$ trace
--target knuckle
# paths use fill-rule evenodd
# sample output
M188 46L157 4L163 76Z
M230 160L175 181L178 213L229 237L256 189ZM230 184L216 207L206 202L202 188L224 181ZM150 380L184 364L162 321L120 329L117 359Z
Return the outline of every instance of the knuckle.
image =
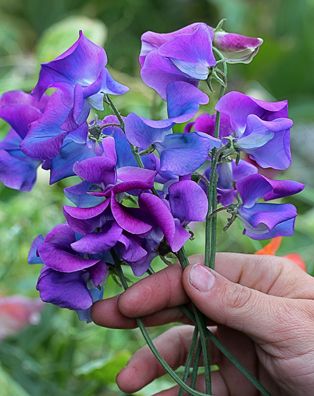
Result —
M233 310L237 310L246 308L251 300L252 300L252 296L253 294L251 289L238 285L232 285L231 287L229 286L225 287L225 289L223 295L223 303L226 308Z

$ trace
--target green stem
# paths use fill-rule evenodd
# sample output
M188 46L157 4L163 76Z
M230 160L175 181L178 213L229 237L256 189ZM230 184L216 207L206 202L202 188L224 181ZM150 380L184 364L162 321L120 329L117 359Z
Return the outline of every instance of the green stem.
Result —
M198 329L199 328L195 327L193 333L193 335L189 351L186 359L185 366L184 375L183 373L182 381L185 383L187 383L187 381L190 375L190 369L193 361L193 357L194 351L196 347L198 340ZM183 391L185 391L181 388L180 387L178 394L178 396L183 396Z
M211 367L210 369L211 364L210 353L209 355L206 333L206 328L205 319L202 313L198 311L196 307L192 304L192 312L195 319L195 324L198 329L200 337L200 341L202 349L203 354L203 358L205 370L205 388L207 393L211 394ZM189 261L185 252L184 248L182 247L177 254L177 256L182 267L185 268L189 265Z
M148 346L160 364L173 380L182 388L187 392L193 396L207 396L212 394L207 394L199 392L194 390L182 381L182 380L169 365L162 357L159 352L155 346L144 325L141 319L136 319L137 326L138 326ZM120 263L114 254L115 264L115 269L118 276L124 289L126 290L128 289L128 285L123 273Z
M111 99L109 95L106 95L105 97L107 102L113 111L117 118L120 124L122 130L125 131L125 125L122 117L121 114L115 106Z
M197 380L199 365L200 358L202 349L200 339L198 339L194 356L194 361L192 371L191 385L190 383L191 388L195 389Z
M192 311L194 315L197 328L198 328L200 336L201 350L202 348L203 357L205 372L205 389L207 394L212 394L211 371L211 358L208 349L208 344L206 334L206 328L205 319L203 316L197 309L193 304L192 307Z
M214 268L214 264L216 249L216 237L212 234L216 234L216 230L217 212L216 213L217 205L217 169L219 153L217 153L216 149L212 150L211 170L210 183L209 181L207 196L208 194L208 210L206 218L205 229L205 265L209 267Z
M211 155L211 175L208 187L208 211L206 219L205 232L205 265L213 269L215 265L216 247L216 239L217 217L216 208L217 210L217 184L218 180L217 171L217 167L219 159L219 150L213 149ZM224 79L223 84L220 85L220 89L218 95L218 100L224 95L227 84L227 64L224 60L224 57L220 51L214 48L215 53L222 62ZM220 131L220 113L216 111L216 116L214 136L219 139Z

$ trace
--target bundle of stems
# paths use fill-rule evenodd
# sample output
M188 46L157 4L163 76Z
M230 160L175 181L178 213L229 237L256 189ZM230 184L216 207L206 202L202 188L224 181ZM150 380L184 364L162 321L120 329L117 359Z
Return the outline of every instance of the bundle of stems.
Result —
M206 325L207 320L201 312L192 304L189 307L183 305L181 308L184 314L194 326L194 330L191 345L186 360L184 371L182 378L172 369L159 353L141 319L136 320L138 326L149 348L165 371L179 386L179 396L183 396L184 392L192 396L204 396L212 395L210 344L212 343L253 385L263 396L269 396L270 394L258 380L239 361L221 342L217 337ZM224 154L224 148L218 150L215 148L210 152L211 166L211 173L207 191L208 201L208 212L206 217L205 234L204 264L214 270L215 267L217 224L217 215L222 208L217 208L217 184L218 180L217 167ZM216 49L214 49L219 60L217 64L216 70L211 73L207 84L210 90L212 90L212 84L211 79L214 79L219 85L218 99L224 95L227 84L227 65L222 54ZM123 272L123 262L115 255L115 271L125 291L129 288L128 282ZM196 384L201 362L204 367L205 393L196 390ZM121 129L124 130L124 122L122 117L110 98L107 95L106 102L111 108L118 119ZM189 261L183 247L176 255L183 270L189 265ZM218 139L220 130L220 114L217 110L214 136ZM144 167L141 157L135 147L132 147L133 154L139 167ZM153 193L158 194L153 188ZM222 70L218 69L222 66Z

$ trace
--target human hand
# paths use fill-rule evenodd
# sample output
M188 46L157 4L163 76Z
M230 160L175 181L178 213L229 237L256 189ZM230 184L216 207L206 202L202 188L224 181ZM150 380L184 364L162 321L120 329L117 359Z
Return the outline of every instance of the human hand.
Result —
M218 253L216 259L216 271L212 271L200 264L201 259L196 256L190 261L197 264L189 266L183 273L178 265L169 267L137 283L122 295L96 303L93 308L93 321L102 326L120 328L132 328L136 326L134 318L142 317L147 327L172 322L187 321L179 307L191 300L209 319L209 325L217 324L214 331L225 346L238 358L240 362L258 378L272 395L312 395L314 387L314 280L291 262L283 258L268 256L245 255L232 253ZM165 373L148 348L144 347L134 354L127 366L117 377L118 386L125 392L135 392ZM213 394L218 396L231 395L251 396L259 394L256 390L228 360L215 348L211 346L213 362L219 365L220 370L213 374ZM184 364L192 337L193 326L181 326L170 329L156 339L155 344L163 357L174 369ZM174 388L158 394L165 396L177 395L178 389ZM201 376L198 381L200 390L205 391Z

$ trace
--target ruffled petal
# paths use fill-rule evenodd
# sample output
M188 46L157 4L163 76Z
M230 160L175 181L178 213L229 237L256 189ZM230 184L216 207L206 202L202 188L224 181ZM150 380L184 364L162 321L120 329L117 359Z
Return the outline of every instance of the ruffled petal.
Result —
M239 213L240 217L244 223L245 228L244 233L253 239L267 239L279 236L291 236L294 231L294 225L297 214L296 208L290 204L266 204L263 203L254 205L252 208L240 208Z
M208 96L192 84L181 81L170 83L167 87L167 106L169 119L176 123L181 123L185 122L189 120L196 114L199 109L199 105L203 105L207 104L209 100Z
M256 201L272 191L272 187L268 180L263 176L259 174L254 174L242 179L238 182L236 186L239 193L241 197L243 204L247 209L255 205Z
M148 193L142 193L139 198L139 202L140 208L146 211L148 215L153 221L162 231L164 235L171 248L175 243L175 224L174 219L169 209L165 203L158 197L152 194Z
M76 254L70 248L71 243L75 242L76 238L74 233L68 225L58 225L53 230L48 233L43 244L38 249L40 257L46 266L57 271L69 273L85 269L99 262L99 259L85 259Z
M231 126L240 136L244 131L246 126L247 118L251 113L266 121L271 121L277 118L284 118L288 117L288 105L287 101L273 102L268 102L256 99L236 91L232 91L223 96L216 105L216 110L224 114L230 118Z
M270 200L280 198L296 194L300 192L304 189L304 184L291 180L278 180L268 179L268 181L272 188L272 191L271 191L264 195L263 199L267 201Z
M70 130L62 127L69 116L73 103L73 94L69 90L65 91L58 90L50 96L46 107L42 117L32 123L31 127L27 135L21 145L22 150L30 157L43 160L52 158L58 154L65 137L69 132L77 128L74 127Z
M238 164L234 161L232 163L232 172L234 181L238 181L250 175L258 173L258 169L252 164L247 161L243 160L240 160Z
M190 174L199 168L209 157L210 150L214 147L220 147L221 143L220 140L211 137L202 133L193 132L195 133L174 134L166 136L166 137L162 143L157 145L157 148L160 153L161 171L167 172L167 171L179 176L182 176Z
M166 134L170 133L172 122L167 122L162 126L152 126L148 125L147 120L140 117L133 113L131 113L126 117L125 122L125 131L128 141L132 144L142 149L146 149L153 144L157 142L162 142Z
M89 272L91 280L96 287L100 287L102 284L107 278L109 274L109 269L105 262L102 261L97 264L90 268L89 268L88 272ZM102 294L101 292L101 296L96 296L96 299L92 289L91 290L91 293L93 298L93 302L97 301L102 298Z
M215 65L216 61L212 49L212 38L213 40L212 30L205 24L200 23L190 34L185 34L177 35L171 40L163 44L159 49L159 54L166 57L170 58L177 67L184 73L197 80L206 80L209 72L209 68Z
M111 159L106 157L102 155L89 158L75 163L73 168L75 173L81 178L91 183L103 183L106 185L115 183L116 177L116 172L115 168L116 164Z
M178 220L175 220L175 234L172 242L170 246L173 252L178 252L190 238L191 236L189 232L182 226Z
M123 234L120 238L119 241L121 243L122 247L120 251L122 257L126 262L131 263L136 262L141 260L145 257L147 256L147 251L143 248L138 240L133 237L129 237Z
M92 189L93 185L88 182L84 181L78 184L64 189L65 196L72 202L76 205L82 208L88 208L96 206L101 203L104 199L103 195L101 196L95 196L89 193Z
M144 221L136 217L138 210L137 208L128 208L124 207L118 203L112 194L111 202L111 206L112 214L114 218L121 228L128 232L132 234L138 235L148 233L152 228L152 226Z
M82 274L79 272L71 273L69 274L55 271L49 268L44 268L39 277L36 287L40 294L41 299L46 302L54 304L64 308L68 308L74 310L82 310L87 309L92 305L93 301L90 293L87 287Z
M204 221L207 213L208 207L208 202L206 194L203 190L198 184L193 181L189 180L183 180L173 184L169 188L169 201L172 213L178 219L183 222L198 221Z
M6 186L10 188L22 191L30 191L33 187L36 181L37 175L37 170L39 163L38 161L32 160L23 155L25 158L18 158L13 156L8 152L4 150L0 150L0 182Z
M179 70L169 59L160 55L157 51L153 51L146 56L145 62L141 70L141 76L145 84L152 88L164 99L166 99L166 90L169 83L177 81L184 81L194 85L198 84L197 80L190 77L184 73Z
M71 244L72 249L80 253L92 254L96 254L101 253L107 251L113 247L117 242L121 236L123 230L114 222L108 230L91 234L87 234L77 241Z
M82 85L88 85L95 82L107 63L107 57L104 49L98 46L91 41L80 31L78 40L66 51L54 60L50 62L42 64L38 83L33 91L35 95L41 96L44 91L51 86L56 86L56 84L65 83L74 85L78 82Z

